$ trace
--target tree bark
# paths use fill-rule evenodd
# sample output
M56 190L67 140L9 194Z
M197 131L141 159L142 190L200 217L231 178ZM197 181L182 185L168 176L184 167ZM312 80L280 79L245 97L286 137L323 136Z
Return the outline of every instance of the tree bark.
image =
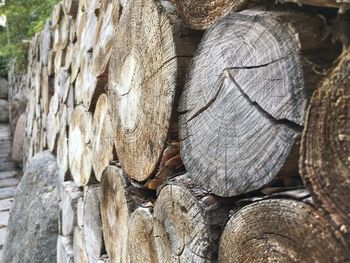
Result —
M102 226L101 218L100 213L100 185L90 185L86 191L84 197L84 206L83 223L84 227L83 229L86 252L89 262L97 262L102 254L103 245Z
M202 1L194 0L172 0L176 5L179 11L179 13L184 22L190 27L194 29L204 30L231 11L237 12L241 11L245 9L254 1L250 0L206 0Z
M99 98L95 108L95 112L93 118L93 131L92 144L93 162L92 164L96 179L100 182L102 174L104 170L109 164L113 159L113 153L114 141L113 130L112 130L110 117L108 113L108 102L106 94L102 94Z
M301 202L279 199L275 199L254 203L243 208L234 214L225 227L220 241L219 258L219 262L255 262L259 261L280 262L343 262L349 260L349 249L340 242L337 238L338 232L334 232L330 227L329 224L322 214L312 207Z
M302 142L300 164L300 172L312 194L318 207L321 207L330 214L335 225L345 234L350 234L350 221L349 217L350 209L350 186L348 182L350 178L350 85L349 74L350 76L350 49L344 51L333 70L329 74L321 84L312 97L308 112Z
M69 128L68 154L69 158L69 165L72 176L76 184L80 186L83 185L87 185L90 179L92 168L92 158L93 158L90 144L92 129L92 120L91 113L86 110L82 105L78 105L74 110Z
M321 40L325 30L323 21L316 17L292 12L277 12L245 11L241 13L232 13L209 29L203 38L189 71L185 88L180 100L180 135L182 159L189 174L199 185L213 193L222 196L235 196L255 190L270 182L281 170L301 133L308 98L322 76L321 72L328 64L336 53L334 47ZM288 165L289 172L297 173L297 161Z
M128 238L128 251L130 258L130 262L158 263L157 253L155 244L154 231L153 233L154 224L153 209L150 204L145 204L135 210L131 216L130 220Z
M198 37L194 32L187 30L176 17L174 7L167 1L162 1L163 7L157 1L135 0L126 5L120 20L120 27L114 41L109 70L109 97L111 101L111 111L112 126L116 133L116 147L119 159L128 176L138 181L143 181L155 173L168 138L176 136L176 131L170 131L170 125L178 93L182 87L184 77L189 62L195 50ZM151 43L146 49L143 43Z

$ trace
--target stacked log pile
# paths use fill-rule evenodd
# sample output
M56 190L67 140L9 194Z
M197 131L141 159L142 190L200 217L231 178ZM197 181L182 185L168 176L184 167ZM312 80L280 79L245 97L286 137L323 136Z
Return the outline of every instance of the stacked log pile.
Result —
M65 0L54 7L51 20L32 40L29 49L28 69L23 89L28 91L25 132L28 145L25 159L46 148L56 154L59 168L58 187L61 200L60 233L57 243L57 261L62 262L256 262L266 261L289 262L344 262L350 259L350 114L350 50L347 42L349 31L341 29L332 35L332 27L345 24L347 14L337 15L337 8L344 13L350 5L349 1L299 1L319 7L303 8L289 4L279 4L262 1L131 0L127 1L93 0ZM332 42L331 37L343 40L344 51L339 43Z

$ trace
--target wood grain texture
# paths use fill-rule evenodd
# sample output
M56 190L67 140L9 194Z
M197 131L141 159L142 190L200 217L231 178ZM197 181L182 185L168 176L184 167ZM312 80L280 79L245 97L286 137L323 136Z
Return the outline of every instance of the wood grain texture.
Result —
M173 0L177 7L180 15L184 22L190 27L195 29L204 30L231 11L237 12L243 10L253 1L249 0L186 0Z
M103 2L97 22L96 34L94 40L93 61L92 66L92 70L95 76L99 76L103 74L107 67L110 57L112 49L113 39L116 33L117 28L120 14L120 5L119 0L116 1L112 0L108 0Z
M341 55L334 68L325 79L312 97L308 112L305 128L303 134L300 164L300 172L307 186L311 191L317 205L329 213L337 227L345 234L350 234L350 221L349 217L350 209L350 187L349 183L350 177L350 81L350 48Z
M336 237L337 233L332 230L324 216L312 207L301 202L289 200L276 199L258 202L247 206L235 213L226 225L220 241L219 262L318 262L322 263L331 262L343 262L349 260L349 249L343 245Z
M100 211L100 185L90 185L85 192L84 199L83 226L83 233L86 253L89 262L97 262L102 254L103 245L102 226Z
M130 216L135 206L135 204L131 196L130 187L130 183L124 173L120 168L113 166L108 166L105 170L102 176L101 187L101 214L103 234L107 253L112 263L119 262L129 262L129 257L127 247L128 228Z
M110 110L113 128L116 132L116 146L119 159L123 168L130 177L139 181L145 180L155 172L169 134L169 128L174 108L174 101L181 87L187 65L195 49L197 38L194 38L192 32L185 29L175 15L176 9L167 1L162 1L163 6L157 1L136 0L128 2L121 17L119 29L114 41L109 70L109 90L108 94L111 106Z
M73 242L72 237L66 237L59 235L57 241L57 262L64 263L74 263L74 259Z
M94 114L93 119L93 125L92 148L92 152L94 157L92 161L93 168L95 176L98 181L102 181L101 180L102 173L112 160L113 158L113 150L114 144L113 135L114 133L112 129L110 117L108 113L108 100L106 95L102 94L99 98L96 105Z
M77 205L78 199L82 196L82 192L78 186L72 181L68 181L63 183L62 184L61 198L62 204L62 234L65 236L73 236L74 230L75 225L76 227L77 221Z
M255 190L271 181L283 166L301 132L308 98L322 76L315 69L319 63L315 59L332 53L332 49L328 47L328 52L322 52L325 44L321 41L324 30L323 22L315 17L296 13L280 12L244 11L240 13L232 13L221 20L208 30L201 42L190 68L186 84L179 103L180 125L181 155L186 168L193 180L209 191L221 196L234 196ZM297 172L297 161L290 170ZM320 67L327 66L325 57Z
M217 254L217 247L220 230L228 217L226 208L222 209L215 197L192 185L187 176L180 176L167 184L161 189L155 204L154 211L154 231L155 241L159 262L212 262L216 260Z
M156 249L154 233L153 231L154 225L153 208L147 204L138 208L132 213L130 220L129 230L128 237L128 250L130 257L130 262L158 263L157 253Z
M74 228L73 243L74 259L74 263L89 263L88 258L86 253L86 249L82 233L83 231L81 228L77 227Z
M129 223L131 214L139 205L153 200L153 193L141 188L141 187L130 182L124 171L119 167L109 165L103 173L101 184L101 196L100 203L103 234L107 253L112 263L117 262L130 262L129 253L127 247L127 240L129 228Z
M68 154L69 162L69 167L73 178L76 184L80 186L88 184L91 175L92 169L92 154L90 142L92 134L92 118L91 113L86 110L84 106L78 105L74 110L69 128Z

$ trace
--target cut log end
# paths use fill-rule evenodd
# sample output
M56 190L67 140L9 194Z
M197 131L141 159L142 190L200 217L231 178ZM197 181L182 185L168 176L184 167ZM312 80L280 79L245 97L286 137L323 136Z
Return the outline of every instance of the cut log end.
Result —
M277 199L258 202L247 206L236 212L227 224L221 237L219 253L219 262L256 262L260 261L279 262L340 262L348 260L349 253L348 249L339 241L323 216L310 206L303 203L290 200L282 200Z

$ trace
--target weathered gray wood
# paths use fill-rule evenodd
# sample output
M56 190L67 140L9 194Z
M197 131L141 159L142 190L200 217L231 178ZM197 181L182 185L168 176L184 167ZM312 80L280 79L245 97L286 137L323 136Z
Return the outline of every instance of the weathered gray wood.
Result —
M221 204L219 199L192 184L187 175L183 175L174 179L161 188L155 203L154 212L154 231L155 241L159 262L212 262L216 260L217 252L217 246L220 235L220 231L228 218L228 214L229 208Z
M348 0L342 0L338 1L330 0L279 0L279 2L291 2L296 3L299 5L309 5L321 7L335 8L339 8L340 13L344 13L349 9L350 5L350 1Z
M12 152L12 159L20 164L23 160L24 156L24 146L26 135L25 126L26 128L26 115L22 114L18 120L15 131L13 139Z
M103 245L102 226L100 211L100 198L101 194L99 185L90 185L85 192L84 199L83 230L83 235L85 246L86 253L88 258L89 262L97 262L102 254Z
M274 200L267 200L251 204L234 213L232 217L226 225L220 241L219 258L219 262L318 262L322 263L331 262L343 262L349 260L349 249L337 239L338 233L332 229L322 213L312 207L301 202L289 200L276 199Z
M119 160L123 168L130 177L139 181L143 181L155 173L160 159L168 138L176 139L176 131L172 130L171 123L175 128L177 119L173 114L176 108L176 100L178 93L182 87L186 70L198 42L198 35L186 29L176 16L176 10L168 1L136 0L125 6L121 17L119 29L116 35L109 66L109 92L112 126L116 134L116 146ZM146 49L144 43L151 43Z
M283 12L245 11L239 13L231 13L208 30L203 38L189 71L187 81L179 104L181 155L186 168L193 180L207 190L221 196L235 196L255 190L270 182L279 172L292 175L298 173L297 158L289 158L295 162L287 165L286 161L301 133L308 99L322 77L319 73L328 66L335 54L334 49L328 42L322 42L322 37L325 31L324 22L317 17L297 13ZM314 71L315 65L319 66L319 71ZM322 58L323 63L318 62Z
M79 228L80 227L75 227L74 230L73 243L74 259L74 263L89 263L89 262L86 252L86 247L84 241L82 231L83 233L83 229ZM89 261L91 262L97 262L95 261Z
M349 77L350 73L350 47L343 52L334 68L324 80L314 94L311 100L303 135L300 160L300 172L315 201L317 206L325 210L330 216L335 225L346 237L350 232L350 186L349 182L350 178L350 130L349 126L350 120L350 81Z
M73 242L72 237L70 237L58 236L57 241L57 262L64 263L74 263L74 259Z
M73 235L74 229L74 228L77 224L77 203L78 199L82 196L82 192L80 188L72 181L68 181L63 183L63 186L61 194L62 206L62 234L65 236Z

